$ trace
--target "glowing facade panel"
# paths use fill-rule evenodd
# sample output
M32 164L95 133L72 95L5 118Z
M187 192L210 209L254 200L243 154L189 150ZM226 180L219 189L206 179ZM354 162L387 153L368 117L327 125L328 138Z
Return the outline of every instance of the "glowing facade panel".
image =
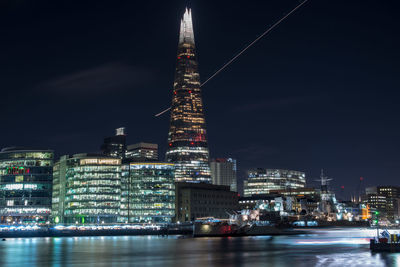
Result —
M244 196L247 197L254 195L261 194L268 194L270 191L275 190L291 189L304 188L306 184L306 178L304 172L288 170L274 169L264 169L260 168L248 172L248 178L244 185Z
M187 10L181 22L180 38L179 42L175 77L171 111L170 128L168 138L168 147L166 155L166 160L175 164L175 181L211 182L211 176L209 162L209 154L206 133L206 127L200 85L200 78L198 70L198 65L196 57L193 28L190 10Z
M121 194L121 160L108 157L82 154L71 157L65 156L61 157L59 162L55 164L54 171L52 216L54 221L59 220L60 222L71 223L116 223L119 214Z
M140 142L140 143L135 144L127 146L127 150L125 154L125 158L132 162L132 161L137 162L158 161L158 145L149 143Z
M167 163L144 162L142 163L132 163L123 165L122 176L122 193L121 197L120 222L141 223L149 222L156 223L170 223L175 213L175 195L174 172L174 165Z

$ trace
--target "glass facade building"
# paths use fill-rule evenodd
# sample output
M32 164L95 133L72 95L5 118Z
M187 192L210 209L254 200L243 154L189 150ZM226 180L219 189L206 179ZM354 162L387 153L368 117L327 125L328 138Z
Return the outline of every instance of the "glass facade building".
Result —
M206 126L201 93L199 72L195 49L195 44L191 13L190 9L186 11L181 22L180 34L177 57L175 78L174 83L171 110L170 128L168 138L168 148L166 154L166 160L175 164L175 181L211 182L211 176L209 162L209 153L206 134Z
M381 213L380 217L385 217L389 220L393 222L400 218L400 187L396 186L378 186L374 187L370 187L366 188L366 203L372 208L377 210Z
M116 133L115 136L107 137L104 139L104 143L102 144L101 149L104 155L114 157L123 158L125 157L126 147L126 138L125 129L126 128L122 127L116 129Z
M244 196L247 197L254 195L261 194L268 194L272 190L274 190L304 188L306 184L306 177L304 172L288 170L276 169L267 169L260 168L253 170L248 171L248 179L244 183Z
M51 209L51 201L53 166L53 151L49 150L29 150L17 148L5 148L0 153L0 223L32 223L30 222L44 223L48 221Z
M136 144L128 145L127 150L125 154L125 158L132 162L133 161L139 162L148 161L158 161L158 145L156 144L140 142Z
M169 163L149 162L137 163L124 164L122 172L122 192L121 201L120 222L141 223L149 222L156 223L166 223L171 222L175 214L175 195L174 172L174 165Z
M53 172L53 178L52 201L52 207L51 212L52 222L57 223L64 223L64 215L65 195L65 191L66 181L65 183L66 176L67 164L68 156L62 156L59 161L54 163Z
M55 175L54 181L53 202L53 222L77 223L116 223L119 215L121 200L121 159L99 155L83 154L77 154L72 157L64 156L55 165L54 171Z
M237 167L236 160L231 158L216 158L218 159L214 159L210 162L212 181L212 183L216 185L223 185L230 186L230 190L233 191L237 192Z

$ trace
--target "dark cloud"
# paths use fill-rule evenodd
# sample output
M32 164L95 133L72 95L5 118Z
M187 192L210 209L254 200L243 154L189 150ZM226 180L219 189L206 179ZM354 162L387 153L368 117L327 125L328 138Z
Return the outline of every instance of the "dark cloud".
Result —
M139 67L126 65L120 62L114 62L92 68L65 75L42 83L36 86L36 90L44 91L55 94L64 95L87 95L100 94L126 90L133 87L142 85L149 81L153 77L153 73L147 69Z

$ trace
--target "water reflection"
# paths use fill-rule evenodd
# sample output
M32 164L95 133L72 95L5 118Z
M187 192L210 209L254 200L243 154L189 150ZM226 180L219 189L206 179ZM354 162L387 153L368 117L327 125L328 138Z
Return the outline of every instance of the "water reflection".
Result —
M382 255L372 255L368 252L363 253L343 253L337 254L323 255L317 256L317 262L316 266L325 266L323 267L330 266L373 266L377 267L386 266L385 262L380 256Z
M292 266L397 266L400 262L400 254L372 254L368 247L368 238L374 235L374 230L358 229L340 229L336 230L315 230L306 235L296 236L225 238L201 238L197 239L173 237L164 238L154 236L132 237L105 237L51 238L9 239L5 242L0 242L0 266L82 266Z

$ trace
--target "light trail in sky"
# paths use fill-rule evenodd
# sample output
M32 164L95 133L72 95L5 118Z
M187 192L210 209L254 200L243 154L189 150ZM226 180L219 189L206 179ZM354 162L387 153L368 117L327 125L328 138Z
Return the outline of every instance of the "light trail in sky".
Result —
M239 57L256 43L270 32L297 10L305 4L309 0L305 0L298 5L288 13L270 27L252 42L238 53L230 60L219 69L204 82L199 86L202 87L206 84L231 64ZM155 115L155 117L158 117L169 111L172 108L170 107Z

